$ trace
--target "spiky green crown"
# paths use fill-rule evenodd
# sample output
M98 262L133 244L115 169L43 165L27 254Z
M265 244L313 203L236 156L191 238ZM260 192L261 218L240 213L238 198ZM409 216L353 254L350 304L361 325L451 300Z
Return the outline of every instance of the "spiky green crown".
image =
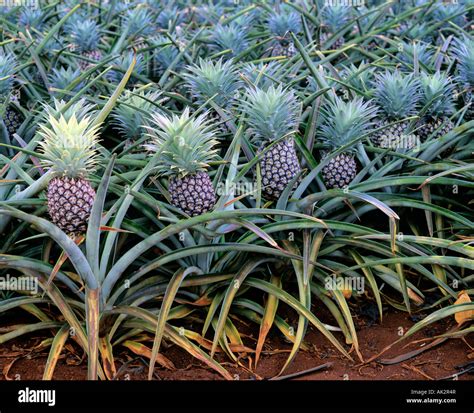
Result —
M420 102L420 107L426 107L426 114L434 117L452 114L454 111L454 92L455 86L449 77L442 73L438 72L432 75L424 73L421 74L420 79L422 94Z
M269 17L268 22L268 28L272 35L283 39L288 37L290 32L294 32L292 33L297 34L302 31L301 19L298 13L294 12L283 12L279 13L274 13Z
M96 146L98 142L98 132L100 125L91 126L91 118L85 117L79 121L74 113L67 120L62 114L58 119L51 113L48 118L48 124L40 124L39 135L44 138L39 144L45 159L42 159L43 166L51 170L57 175L66 176L70 178L75 178L87 176L96 166L98 154L97 155Z
M14 77L13 77L15 70L16 64L16 60L12 54L4 54L0 53L0 99L4 99L11 91L13 87Z
M301 110L301 105L292 90L287 89L283 89L281 85L277 87L272 85L267 90L258 88L252 89L247 89L245 98L241 102L241 108L251 129L252 138L256 144L264 144L290 135L298 129Z
M163 71L169 67L179 54L179 50L173 42L167 37L163 35L157 35L148 41L153 45L158 47L154 49L154 53L153 57L155 62L156 69ZM181 60L175 65L175 70L182 66L182 62Z
M198 104L203 104L213 97L213 101L222 108L229 108L232 104L234 100L235 94L241 86L240 80L231 60L225 62L221 59L217 61L206 60L200 59L198 64L193 66L187 66L188 73L184 74L186 85L191 94Z
M407 63L412 66L414 65L415 59L422 65L428 67L432 65L433 53L428 44L424 44L419 42L413 42L411 43L403 43L401 52L399 53L399 57L403 62Z
M319 130L321 141L331 150L339 148L360 137L367 132L372 124L372 120L377 113L377 109L373 106L371 101L365 102L361 98L349 101L345 101L336 96L333 101L324 106L321 111L321 122Z
M71 67L64 68L62 67L59 69L53 68L52 72L49 76L50 85L52 89L58 89L63 90L70 86L72 82L73 82L79 77L81 73L79 69L74 69ZM83 85L81 82L74 87L70 92L76 92L80 90ZM63 93L59 91L53 91L53 94L58 93Z
M241 72L243 77L254 86L262 89L266 89L277 82L278 82L278 76L277 72L282 65L277 61L272 61L265 64L263 63L255 64L251 62L247 63L242 67Z
M451 22L461 27L465 25L467 21L465 13L466 9L465 5L452 2L446 4L443 2L434 5L433 12L433 16L436 20L440 22L446 20L443 25L445 27L449 27Z
M397 70L393 72L387 71L386 73L376 76L375 87L375 94L376 102L382 112L391 119L399 120L408 117L416 112L416 108L421 96L419 80L411 74L406 75Z
M77 47L78 51L82 53L97 50L98 48L100 37L100 33L98 25L92 20L81 20L76 22L71 28L71 33L72 39L74 43Z
M176 26L184 21L184 16L177 7L173 6L174 7L168 7L162 10L159 14L156 21L159 28L167 30L174 22Z
M341 77L344 81L344 82L357 89L361 91L366 91L370 89L374 74L374 67L361 62L358 67L353 64L347 67L345 67L341 73Z
M459 79L463 87L467 87L472 89L474 86L474 40L467 37L463 37L465 38L459 39L455 42L454 54L458 62L458 73Z
M150 113L158 110L156 104L159 100L160 94L159 92L149 92L125 91L125 96L111 114L112 118L112 123L118 130L121 136L126 139L137 140L141 138L145 131L144 126Z
M323 26L325 26L330 33L334 33L341 29L345 24L347 24L351 16L353 10L351 6L337 5L325 5L321 11L321 17Z
M74 116L80 121L85 118L94 118L97 113L96 107L94 105L87 103L85 99L81 99L66 107L69 103L64 100L59 100L53 97L53 105L49 105L47 104L43 105L44 111L40 115L39 122L48 125L50 116L52 116L58 121L62 115L67 122Z
M19 17L18 23L21 28L34 28L39 31L43 28L45 15L42 10L26 7L21 10Z
M218 158L216 146L218 142L215 138L215 131L206 119L207 112L197 117L191 117L188 106L180 116L174 115L171 117L156 112L151 115L150 125L145 126L149 133L147 134L151 139L152 143L146 147L153 151L162 151L160 154L160 162L158 168L159 172L165 176L175 176L181 178L187 175L194 174L200 171L206 171L209 166L209 162Z
M121 70L110 70L106 75L107 79L112 83L119 83L130 66L132 61L135 56L133 51L130 51L110 62ZM138 75L143 74L145 67L144 59L142 54L138 54L136 57L136 62L132 73L138 74ZM132 74L129 83L133 82L133 74Z
M152 15L149 10L143 7L138 7L127 11L124 20L125 27L128 29L129 36L133 36L137 35L142 36L147 36L154 32L154 20Z
M216 52L220 52L225 50L229 50L232 52L227 56L234 57L248 48L249 44L245 29L241 26L235 23L232 23L224 26L220 24L216 25L213 30L211 36L211 48Z

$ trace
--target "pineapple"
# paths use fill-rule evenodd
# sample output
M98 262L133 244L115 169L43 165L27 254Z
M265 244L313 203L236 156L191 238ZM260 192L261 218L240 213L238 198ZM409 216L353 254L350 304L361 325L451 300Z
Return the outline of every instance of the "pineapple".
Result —
M21 116L15 108L13 104L19 102L19 90L14 90L14 76L16 64L16 61L13 55L0 53L0 107L4 104L5 109L2 117L9 136L11 136L16 133L22 123Z
M86 116L79 120L75 113L70 114L67 119L64 115L60 115L59 120L53 113L55 109L50 109L47 124L41 124L38 132L44 139L39 143L43 156L43 166L53 172L53 177L48 184L47 193L47 199L48 211L53 223L69 235L74 236L80 235L86 231L88 221L95 197L95 191L86 177L95 168L97 161L97 154L96 147L98 140L98 130L100 126L91 126L91 118Z
M454 55L457 61L458 78L464 100L464 105L470 105L466 114L466 120L474 119L474 104L473 100L474 78L474 40L466 37L456 40L454 47Z
M300 118L301 106L291 90L285 90L280 86L276 87L272 85L266 89L248 89L245 97L240 106L250 127L251 139L258 149L257 154L261 156L260 163L262 179L262 191L267 199L275 200L279 198L292 179L302 171L295 148L295 144L292 135L297 131Z
M20 28L29 30L34 31L41 32L45 25L45 14L42 10L34 8L27 7L23 7L19 15L18 24Z
M124 26L123 30L128 29L127 36L133 40L133 46L138 50L148 48L147 38L155 31L153 17L147 9L142 7L138 7L128 11L124 19Z
M120 83L124 75L130 66L134 57L134 51L129 51L112 61L111 64L119 68L121 70L111 70L105 74L110 83L116 84ZM145 65L143 55L139 54L140 55L136 55L136 63L132 75L127 83L127 87L131 87L135 86L136 82L136 78L133 74L142 75L145 70Z
M227 50L231 51L224 56L233 58L247 49L249 45L245 28L234 22L225 26L218 24L213 27L210 40L211 40L211 49L215 54Z
M454 85L446 75L438 72L433 75L422 73L420 79L422 93L422 97L420 103L421 107L426 108L425 115L417 132L421 139L424 140L432 135L436 138L444 135L454 128L454 123L448 118L454 111Z
M268 29L273 38L271 56L283 56L291 58L297 53L291 38L290 31L296 35L302 30L301 19L297 12L281 12L279 13L273 13L269 18L267 24Z
M69 94L74 94L78 92L84 85L81 83L78 84L67 93L61 92L66 89L73 82L81 75L80 70L70 67L64 68L62 67L58 69L54 68L49 76L50 89L53 95L53 96L65 94L65 98L67 99Z
M374 133L372 140L377 146L391 149L403 148L412 149L418 140L417 136L410 131L411 122L406 120L390 126L388 124L402 120L416 113L418 103L421 97L419 80L411 74L405 75L398 71L391 72L387 71L386 73L376 76L375 83L375 97L376 103L379 109L379 117L376 128L385 127L379 131Z
M151 92L125 91L125 96L117 107L112 111L112 125L126 141L128 145L132 144L143 137L145 131L144 126L149 115L158 109L155 104L158 100L161 93L155 92Z
M70 29L73 43L71 46L72 50L79 52L81 56L89 60L80 59L78 63L80 70L85 71L94 65L90 61L96 62L101 60L102 54L98 48L100 37L100 33L98 25L94 21L89 19L90 20L81 20L76 22Z
M334 97L333 101L324 106L321 112L322 118L319 130L320 139L324 144L326 149L323 153L323 158L327 158L329 152L336 150L348 144L367 132L370 126L372 125L371 120L376 114L376 108L369 102L363 102L361 98L350 101L344 101L338 97ZM351 147L343 152L333 156L322 170L322 173L325 185L329 188L344 188L352 182L357 173L357 165L354 156L354 151Z
M324 4L320 14L322 22L319 41L321 45L324 45L330 38L341 30L350 20L352 12L352 6ZM342 32L338 36L328 48L332 50L339 49L346 42Z
M415 64L415 58L421 67L431 68L434 64L433 59L433 54L432 50L430 50L428 45L418 42L414 42L412 43L402 43L401 46L402 49L398 55L399 59L404 63L404 69L408 72L412 72Z
M149 40L150 44L157 47L153 51L153 77L159 78L179 55L179 50L173 42L167 37L163 35L158 35ZM174 67L175 71L181 69L182 63L180 60Z
M262 89L266 89L270 86L278 82L278 76L277 72L282 67L278 61L272 61L266 64L260 63L257 65L253 63L249 62L242 66L241 73L241 77L243 77L245 81L253 86L257 86Z
M194 118L190 117L189 108L186 108L180 116L174 115L170 117L156 112L151 115L150 124L147 128L151 144L147 145L148 149L155 152L161 150L158 170L161 175L169 177L168 191L171 197L171 203L189 216L197 216L212 210L216 201L216 195L210 178L207 172L209 162L217 158L215 132L206 119L207 113Z
M187 67L188 71L184 76L188 90L195 100L197 104L202 105L212 98L215 104L227 112L231 112L235 101L235 96L239 89L242 83L238 78L238 74L233 65L231 60L224 62L220 59L219 61L204 60L200 59L197 65ZM215 119L218 123L222 123L218 114L213 108L210 112L211 118ZM225 126L221 124L221 128L225 131L227 130Z

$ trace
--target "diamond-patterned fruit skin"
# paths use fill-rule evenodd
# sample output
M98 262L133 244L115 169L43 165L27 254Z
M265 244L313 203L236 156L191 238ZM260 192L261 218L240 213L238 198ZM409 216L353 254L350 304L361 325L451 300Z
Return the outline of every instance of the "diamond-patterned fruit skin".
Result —
M290 138L281 141L271 147L268 151L264 153L260 162L262 182L262 191L267 199L278 199L290 181L302 170L295 149L294 140ZM295 184L296 187L301 180L301 176Z
M14 109L10 107L7 107L5 113L4 118L3 120L9 135L10 136L17 132L22 123L20 114Z
M376 124L375 128L385 127L384 129L374 133L371 137L372 142L377 146L383 148L390 148L394 150L401 149L411 149L417 145L419 138L417 135L408 131L409 122L408 121L395 124L391 126L384 127L391 122L385 122L381 121Z
M329 48L329 50L334 50L339 49L344 45L345 41L343 37L338 37ZM327 41L332 35L331 33L325 32L321 32L320 35L320 44L324 46Z
M100 61L102 57L102 53L98 50L95 50L91 51L82 53L82 56L86 58L90 59L94 61ZM78 65L79 63L79 68L84 71L92 67L93 63L83 60L79 60Z
M418 128L416 132L422 141L426 140L428 137L433 136L433 138L437 138L446 134L451 131L454 127L454 123L447 117L431 119L427 120Z
M68 234L72 234L77 235L86 232L88 221L95 197L95 191L87 180L81 178L55 177L50 181L47 191L47 201L49 214L53 222L62 230Z
M342 189L351 183L355 177L357 172L357 166L353 155L342 153L333 157L326 166L322 169L322 173L325 185L328 189L337 188Z
M178 178L176 177L170 178L168 190L171 196L171 203L190 216L197 216L205 213L211 210L214 206L216 202L216 195L210 177L206 172L200 171L195 174L186 176L182 178Z
M277 41L273 47L272 50L272 54L271 52L272 57L280 56L284 56L288 58L290 58L296 55L297 51L295 47L293 42L289 42L285 45Z

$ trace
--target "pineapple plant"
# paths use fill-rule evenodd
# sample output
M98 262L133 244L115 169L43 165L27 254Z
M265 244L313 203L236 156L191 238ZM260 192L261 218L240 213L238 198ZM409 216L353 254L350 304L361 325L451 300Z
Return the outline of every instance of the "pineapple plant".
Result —
M134 51L129 51L110 62L120 70L110 70L106 75L108 81L114 84L118 84L123 78L123 74L127 71L131 64L134 57ZM143 55L139 54L136 57L136 63L134 68L133 73L128 82L126 87L134 87L137 80L134 74L141 75L145 72L145 64L144 60Z
M454 111L454 90L455 86L446 74L438 72L432 75L422 73L420 79L422 95L420 102L420 106L426 109L420 126L417 130L418 137L423 140L432 135L435 137L443 136L454 128L454 124L449 117Z
M377 109L373 106L371 102L365 102L360 98L348 101L345 101L335 95L334 99L323 107L321 113L322 118L319 130L320 139L325 148L322 154L323 159L328 157L330 152L337 150L357 139L367 132L372 125L372 120L376 113ZM354 147L348 147L343 152L331 157L326 165L322 168L322 174L326 188L344 188L352 182L357 173L357 165L354 152Z
M267 24L268 29L273 39L271 53L272 56L283 56L291 58L297 53L293 42L291 38L290 31L296 35L302 30L301 19L297 12L283 12L277 13L277 12L270 15Z
M45 25L45 13L40 9L33 8L27 7L23 7L19 15L18 24L20 28L40 32L42 31Z
M128 37L132 39L133 45L137 50L148 48L147 38L155 31L152 14L145 8L140 6L127 12L124 19L123 30L127 30Z
M468 120L472 119L474 115L473 88L474 90L474 40L467 37L457 39L454 45L454 55L457 61L457 70L459 86L460 86L465 105L470 105L466 114Z
M324 46L328 40L341 30L350 20L352 12L352 6L325 4L322 8L320 13L321 21L321 29L319 38L320 44ZM341 32L334 41L328 48L332 50L339 49L345 42L343 34Z
M52 68L52 73L48 76L50 85L50 89L54 97L61 93L61 95L65 94L67 99L68 94L74 94L78 92L83 86L82 82L73 87L68 93L61 92L71 85L81 74L79 68L68 67L66 68L62 67L58 69Z
M14 76L16 64L16 61L13 55L0 53L0 106L4 104L4 112L2 118L9 136L10 136L17 132L22 122L21 116L15 108L13 104L19 100L19 91L14 89Z
M404 43L400 44L401 48L400 52L397 57L404 63L404 69L408 72L413 71L415 63L415 59L421 67L431 68L433 65L433 52L429 49L429 45L418 42L413 42L411 43Z
M392 72L388 71L383 74L376 76L374 84L375 94L375 101L379 109L379 118L377 122L377 128L383 128L373 134L372 140L376 146L387 148L413 148L418 138L411 130L411 122L404 119L416 113L418 104L421 97L419 80L412 74L404 74L397 70ZM393 122L399 122L392 125Z
M84 116L80 121L74 112L66 118L63 114L59 118L53 114L54 109L50 109L47 123L40 124L39 134L43 139L39 145L44 158L42 162L43 166L52 172L52 177L47 188L47 200L48 212L53 223L70 236L76 236L85 232L95 197L95 191L87 177L97 165L97 156L96 146L98 142L98 130L100 125L92 126L90 116Z
M225 26L220 24L214 26L210 37L211 43L211 51L218 53L227 50L231 50L224 57L229 58L227 57L233 58L247 49L249 45L245 28L234 22Z
M301 168L296 151L293 137L299 126L301 106L293 91L285 89L281 86L276 87L272 85L266 89L248 89L245 98L241 103L241 109L250 128L251 141L256 145L260 163L262 182L262 191L266 198L272 200L277 200L293 178L301 172Z
M149 150L155 152L160 151L159 164L157 168L160 175L170 178L168 188L172 205L180 209L189 216L197 216L212 210L216 201L216 195L208 171L209 163L218 157L216 146L215 131L207 119L207 113L192 118L188 106L180 116L175 115L169 116L156 112L151 115L150 125L146 127L151 142L147 146Z
M272 61L266 64L262 63L256 64L249 62L242 66L241 71L241 75L247 83L249 83L254 86L257 86L262 89L265 89L274 84L278 83L278 76L277 72L281 66L278 61Z
M159 78L172 63L176 59L179 54L179 49L173 44L169 38L163 35L158 35L148 40L150 44L157 47L153 51L153 56L152 63L153 67L152 72L154 77ZM174 67L175 70L180 69L183 63L180 60Z
M98 47L99 46L100 34L99 26L92 20L87 19L78 21L70 28L71 32L72 42L71 49L80 53L80 55L86 59L80 59L78 65L83 72L94 65L90 61L96 62L101 60L102 54Z

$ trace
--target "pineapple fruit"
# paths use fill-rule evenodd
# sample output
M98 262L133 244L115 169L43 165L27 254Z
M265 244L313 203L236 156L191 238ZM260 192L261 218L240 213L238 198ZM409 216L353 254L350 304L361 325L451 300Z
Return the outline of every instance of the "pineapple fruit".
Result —
M80 70L85 71L94 65L89 61L90 60L96 62L101 60L102 54L100 50L98 49L100 37L100 33L98 25L94 21L89 19L90 20L84 20L76 21L70 28L73 44L71 45L71 49L80 53L80 55L87 59L87 60L80 59L78 63Z
M22 122L21 117L17 110L14 108L13 103L18 102L19 98L19 90L14 90L14 77L16 62L12 54L0 54L0 106L4 104L5 108L2 118L9 136L12 136L19 128Z
M474 82L474 40L466 37L457 39L454 46L454 55L457 61L457 68L459 83L464 101L464 105L470 105L467 111L465 119L470 120L474 118L474 102L473 98Z
M322 22L319 40L321 45L325 46L326 42L334 35L340 31L349 21L351 16L352 10L352 6L325 4L321 11L321 20ZM341 48L345 42L343 35L339 35L329 47L329 49L334 50Z
M414 147L418 140L418 136L411 131L410 126L411 122L403 119L415 114L417 109L417 105L421 97L419 80L412 74L403 74L399 71L392 72L388 71L375 77L375 100L379 110L379 118L377 124L377 128L384 128L379 131L374 133L372 140L378 147L397 149L410 149ZM388 125L396 121L401 121L390 126Z
M300 16L295 12L282 12L278 13L273 13L269 18L267 24L269 32L273 38L271 54L273 56L284 56L290 58L294 56L297 52L290 34L291 32L297 35L302 29Z
M319 130L320 139L324 145L323 158L329 157L329 153L342 147L359 138L367 132L372 124L371 120L376 115L376 108L369 102L365 102L361 99L357 99L350 101L344 101L338 97L333 97L335 99L323 107L321 112L322 118ZM327 188L338 188L342 189L351 183L357 174L357 167L353 149L349 147L342 152L330 158L329 162L323 167L322 172L324 182Z
M60 115L59 119L54 114L54 109L50 108L47 123L41 124L38 132L43 138L39 145L44 157L42 161L44 167L52 171L53 177L48 184L47 193L47 199L48 211L53 223L69 235L76 236L85 232L90 214L95 198L95 191L87 178L88 174L94 169L97 163L97 156L96 147L98 140L98 132L99 126L91 126L91 117L85 116L79 120L75 113L69 113L67 117Z
M260 162L262 181L262 192L268 199L275 200L279 198L292 179L302 171L295 148L295 144L292 136L297 130L299 125L301 106L294 94L291 90L285 90L280 86L276 87L272 85L266 89L248 89L245 98L241 104L242 111L250 128L252 142L258 146L257 152L261 157Z
M158 174L169 177L168 189L171 199L171 203L189 216L197 216L212 210L216 202L216 195L211 180L207 171L209 167L209 162L216 159L218 155L216 147L215 131L206 118L207 112L195 118L190 116L189 108L186 108L180 116L174 115L170 117L157 112L152 114L147 129L150 142L146 147L151 151L156 152L160 151L159 157Z
M454 125L449 117L454 111L454 90L455 86L445 74L437 72L433 75L422 73L420 77L422 96L420 103L421 107L426 108L424 116L418 129L417 133L421 140L425 140L432 135L436 138L444 135L453 129Z

